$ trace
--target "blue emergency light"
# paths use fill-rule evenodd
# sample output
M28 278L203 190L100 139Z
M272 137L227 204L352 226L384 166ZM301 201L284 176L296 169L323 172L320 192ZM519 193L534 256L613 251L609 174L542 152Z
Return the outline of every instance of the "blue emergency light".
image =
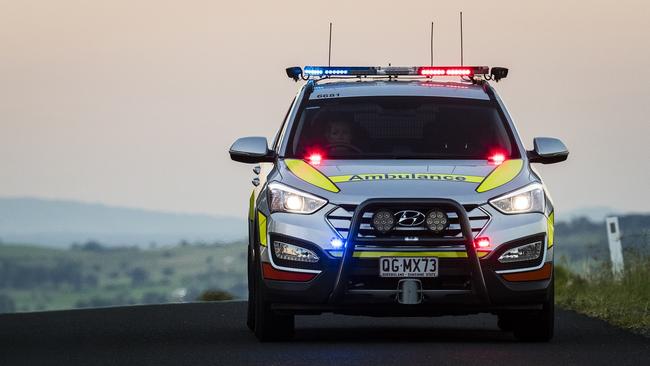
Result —
M334 76L345 75L356 76L373 75L377 75L377 69L374 67L356 67L340 66L336 67L326 66L305 66L303 73L308 76Z

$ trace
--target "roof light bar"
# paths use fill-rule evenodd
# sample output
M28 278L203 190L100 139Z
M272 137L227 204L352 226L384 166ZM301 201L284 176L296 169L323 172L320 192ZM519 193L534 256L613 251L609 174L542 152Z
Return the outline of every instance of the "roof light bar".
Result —
M432 77L435 76L465 76L484 75L489 74L489 67L485 66L470 66L466 67L460 66L424 66L420 67L416 66L398 67L391 66L387 67L370 67L334 66L306 66L303 72L306 77L350 76L388 76L407 75Z
M401 75L430 77L441 76L456 76L473 78L474 76L483 75L488 79L498 81L508 75L508 68L496 67L491 69L487 66L407 66L403 67L387 66L389 67L373 66L305 66L304 69L297 67L286 68L287 76L297 81L301 76L304 80L311 78L344 77L379 76L397 76Z

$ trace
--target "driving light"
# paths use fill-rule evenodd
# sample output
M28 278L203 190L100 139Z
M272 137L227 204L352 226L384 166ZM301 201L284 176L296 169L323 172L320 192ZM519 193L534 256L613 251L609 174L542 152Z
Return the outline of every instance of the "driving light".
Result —
M276 241L273 245L275 254L277 258L284 260L301 262L314 263L319 261L319 257L313 251L294 245Z
M521 189L493 199L488 202L498 210L506 214L511 214L537 212L544 213L545 197L542 185L538 183L533 183Z
M268 185L268 196L271 212L283 212L303 214L312 214L328 203L327 200L321 198L284 185L276 182L273 182Z
M531 243L524 245L516 247L505 252L497 260L502 263L509 263L516 262L533 260L539 258L542 250L542 241Z
M447 227L449 223L448 217L445 212L438 210L432 210L427 214L425 222L428 229L435 233L439 233L443 231Z
M395 223L395 219L392 212L384 209L385 210L380 210L375 213L372 218L372 225L379 233L384 234L388 233L393 227Z

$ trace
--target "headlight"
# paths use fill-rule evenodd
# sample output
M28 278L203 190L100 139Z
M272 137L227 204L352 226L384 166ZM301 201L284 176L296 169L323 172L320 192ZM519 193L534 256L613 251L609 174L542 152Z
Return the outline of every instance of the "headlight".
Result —
M268 186L269 203L271 212L285 212L303 214L310 214L315 212L326 204L327 204L327 200L321 198L284 185L276 182L272 182Z
M533 260L539 258L542 250L542 241L532 243L516 247L505 252L497 260L502 263L508 263Z
M538 183L533 183L521 189L493 199L488 202L498 210L507 214L511 214L537 212L543 213L544 211L545 200L544 191L542 185Z
M285 260L303 262L314 263L319 261L317 254L312 251L298 246L285 243L281 242L274 242L274 251L277 258Z

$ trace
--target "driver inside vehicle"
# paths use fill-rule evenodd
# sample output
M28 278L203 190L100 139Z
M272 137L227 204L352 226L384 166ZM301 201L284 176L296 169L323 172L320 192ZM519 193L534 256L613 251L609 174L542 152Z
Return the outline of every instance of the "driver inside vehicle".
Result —
M329 122L325 135L327 144L325 147L328 151L330 155L345 155L354 152L360 152L359 148L352 144L353 134L352 130L349 124L344 122L341 120L333 120Z

